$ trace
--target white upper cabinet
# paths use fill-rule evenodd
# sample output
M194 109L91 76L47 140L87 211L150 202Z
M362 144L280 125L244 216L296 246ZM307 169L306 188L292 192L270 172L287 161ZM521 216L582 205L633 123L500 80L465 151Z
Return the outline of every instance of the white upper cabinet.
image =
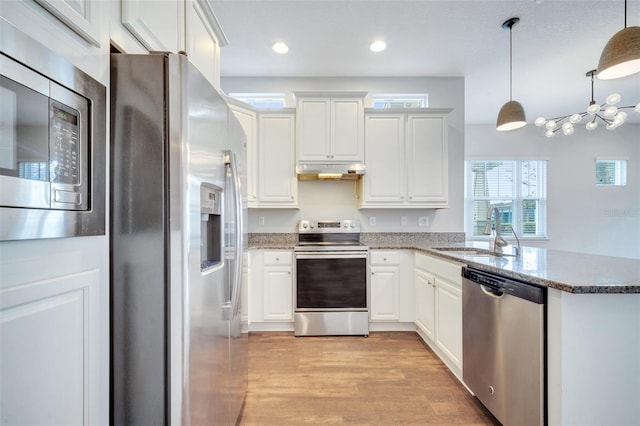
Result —
M406 193L404 139L405 116L401 114L376 114L365 116L366 141L367 145L365 159L366 171L364 187L364 199L366 203L376 203L384 206L388 204L399 204L404 203Z
M364 157L364 117L363 102L366 92L294 92L297 100L296 117L296 134L298 150L298 162L303 163L355 163L362 162Z
M258 128L257 117L257 113L245 104L232 98L226 98L231 110L240 123L246 135L247 139L247 198L248 206L252 207L256 205L258 201L258 195L257 186L258 176L257 172L258 168L257 160L258 156L257 130Z
M110 2L94 0L62 0L10 1L0 0L0 16L3 20L2 26L13 27L63 57L106 86L109 81L109 12ZM5 33L0 36L0 45L11 44L14 40ZM26 64L31 67L37 66L37 58Z
M216 88L220 89L220 49L228 44L226 37L223 32L219 22L212 10L209 2L204 0L186 0L186 52L190 60L195 66L212 84Z
M247 137L247 199L249 208L297 208L297 181L295 171L295 114L292 108L260 110L233 98L226 98L231 109L241 125Z
M292 109L283 109L282 111L272 112L259 112L258 117L259 136L258 141L257 202L256 207L268 207L297 208L297 181L295 169L295 114Z
M448 154L447 117L450 109L390 110L376 110L368 109L365 115L365 162L367 171L361 183L363 195L360 208L448 208Z
M119 0L120 7L119 22L115 24L116 29L120 26L142 46L146 51L161 51L177 53L184 48L184 2L175 0L160 1L134 0ZM130 42L126 34L117 34L117 45L120 40L125 46L118 46L129 53L140 49L128 48ZM112 25L112 31L117 33Z

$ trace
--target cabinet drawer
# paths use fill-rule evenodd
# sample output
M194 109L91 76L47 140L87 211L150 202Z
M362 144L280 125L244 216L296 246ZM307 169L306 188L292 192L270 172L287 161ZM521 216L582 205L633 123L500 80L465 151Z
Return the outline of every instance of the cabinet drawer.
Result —
M371 265L399 265L399 252L377 251L370 252L370 257Z
M292 265L292 256L291 252L281 251L276 252L264 252L264 265Z

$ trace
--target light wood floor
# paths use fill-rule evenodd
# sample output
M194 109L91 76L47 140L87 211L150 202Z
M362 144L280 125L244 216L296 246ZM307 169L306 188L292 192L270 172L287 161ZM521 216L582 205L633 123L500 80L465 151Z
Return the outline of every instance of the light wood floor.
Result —
M426 347L417 334L408 332L373 333L367 338L352 336L324 337L294 337L292 333L251 333L249 337L249 381L245 405L238 425L300 425L305 424L404 425L500 425L466 390L432 351Z

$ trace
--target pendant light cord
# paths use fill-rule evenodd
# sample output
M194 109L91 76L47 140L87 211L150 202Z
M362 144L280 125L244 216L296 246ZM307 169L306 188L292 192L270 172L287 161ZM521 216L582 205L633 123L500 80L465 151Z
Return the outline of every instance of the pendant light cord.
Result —
M624 27L626 30L627 26L627 0L625 0L624 3Z
M510 40L510 66L509 64L510 72L510 101L514 100L513 99L512 92L512 26L511 24L509 28ZM626 5L626 0L625 3Z

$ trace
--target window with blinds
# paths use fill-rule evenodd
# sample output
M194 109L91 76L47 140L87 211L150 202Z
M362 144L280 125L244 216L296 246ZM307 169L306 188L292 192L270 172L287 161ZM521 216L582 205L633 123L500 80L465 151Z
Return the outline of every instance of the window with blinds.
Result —
M399 108L424 108L428 107L428 94L372 94L372 107L380 109Z
M285 107L285 93L229 93L230 97L237 99L258 108L281 108Z
M600 159L596 159L596 186L626 186L627 168L627 160Z
M534 160L467 160L465 164L465 231L469 237L476 238L485 237L484 232L489 208L493 206L497 207L500 213L501 225L500 234L507 236L513 235L511 228L512 226L518 236L523 238L546 237L546 202L547 192L546 187L547 161Z

